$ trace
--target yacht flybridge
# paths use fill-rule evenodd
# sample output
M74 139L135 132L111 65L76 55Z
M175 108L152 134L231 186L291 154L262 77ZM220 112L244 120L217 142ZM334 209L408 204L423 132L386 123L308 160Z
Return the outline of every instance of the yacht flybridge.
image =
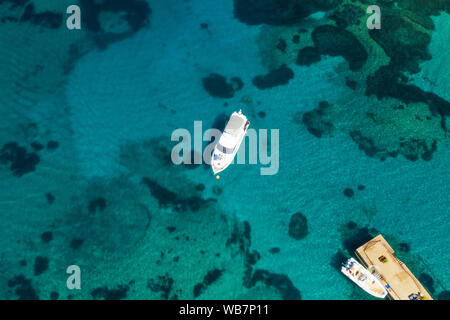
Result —
M223 133L215 147L212 155L211 164L214 174L218 173L226 169L232 162L240 146L247 131L247 129L250 123L245 115L244 116L240 109L239 112L234 112L227 123Z
M385 298L388 293L386 289L377 277L355 260L354 258L350 258L341 268L341 272L355 283L361 288L368 293L378 298Z

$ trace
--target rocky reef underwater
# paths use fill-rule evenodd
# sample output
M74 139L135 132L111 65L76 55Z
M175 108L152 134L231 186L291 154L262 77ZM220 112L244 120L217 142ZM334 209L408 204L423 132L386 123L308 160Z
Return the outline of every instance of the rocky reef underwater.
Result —
M450 1L388 0L286 0L224 0L210 5L198 0L77 0L0 0L0 112L0 299L369 299L339 274L340 263L362 243L381 232L435 299L449 299L450 273L437 276L436 267L450 256L449 250L438 245L449 238L438 238L448 230L450 131L450 74L448 52ZM281 136L280 175L264 180L259 175L232 168L229 177L216 181L206 164L177 166L172 163L170 131L190 123L190 117L208 120L209 127L222 129L234 106L244 107L255 128L283 126L311 149L310 159L289 157L289 146L298 142L292 135ZM322 83L332 83L334 89L317 96L314 91L297 93L295 85L308 82L310 70L334 66L320 73ZM67 32L65 9L77 1L83 17L81 30ZM376 4L382 9L381 29L367 30L367 6ZM66 288L67 266L74 265L81 267L81 291ZM393 189L407 191L390 196L377 177L392 167ZM320 285L327 279L306 272L315 266L334 281L328 289ZM419 167L415 186L401 180L401 174ZM350 158L357 159L362 169L348 168L343 150L349 150ZM294 185L293 176L305 171L312 174ZM414 235L419 225L437 236ZM146 102L130 111L123 101ZM419 210L429 208L427 221ZM427 181L426 170L438 181ZM431 252L440 246L440 258ZM349 142L342 150L334 147ZM330 178L333 168L341 168Z

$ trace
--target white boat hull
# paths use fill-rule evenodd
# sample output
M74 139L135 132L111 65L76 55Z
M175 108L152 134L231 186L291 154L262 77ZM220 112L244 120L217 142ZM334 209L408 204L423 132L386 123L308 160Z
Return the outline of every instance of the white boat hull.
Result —
M370 271L365 268L358 262L354 258L350 258L341 268L341 272L365 291L371 295L378 298L385 298L388 293L384 286Z
M215 147L211 157L211 165L214 175L226 169L233 161L247 132L248 126L250 124L245 115L243 115L241 111L237 112L233 112L225 127L224 131Z

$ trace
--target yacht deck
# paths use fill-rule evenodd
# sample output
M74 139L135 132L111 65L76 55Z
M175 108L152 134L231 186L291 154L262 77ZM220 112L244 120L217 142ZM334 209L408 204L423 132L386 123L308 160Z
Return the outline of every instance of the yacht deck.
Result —
M388 297L394 300L410 300L411 293L412 294L420 295L424 300L432 300L432 298L423 286L403 262L394 256L394 251L383 237L382 235L378 235L370 241L359 247L356 251L356 255L361 262L367 267L374 266L378 272L381 283L385 286L388 285Z

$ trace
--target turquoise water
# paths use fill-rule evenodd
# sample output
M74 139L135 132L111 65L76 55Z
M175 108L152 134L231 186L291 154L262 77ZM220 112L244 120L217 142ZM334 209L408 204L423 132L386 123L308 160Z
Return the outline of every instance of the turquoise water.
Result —
M340 38L346 50L357 48L351 41L359 42L367 53L361 68L351 71L348 62L360 59L313 41L312 31L323 25L337 25L332 14L349 8L342 5L314 9L291 21L288 9L280 10L280 17L260 17L258 22L238 15L238 5L250 6L253 1L149 0L147 16L128 19L126 13L146 12L147 1L103 1L104 8L89 6L93 1L81 1L82 30L66 30L65 23L49 28L49 21L63 21L69 1L31 1L15 6L10 1L0 1L1 84L0 107L4 116L1 122L0 205L0 298L5 299L111 299L371 299L339 273L339 264L363 243L380 232L435 298L448 298L450 274L445 267L450 259L450 220L449 59L444 55L450 31L448 27L449 7L421 11L420 27L407 24L402 31L413 34L412 49L429 53L430 59L408 56L409 66L394 65L389 34L370 36L363 17L345 28L352 36L337 30L335 35L324 34L326 44ZM219 118L241 108L255 129L279 129L279 172L274 175L260 175L261 164L231 165L217 181L207 165L176 166L170 162L171 134L177 127L193 132L194 120L201 120L205 131ZM396 66L407 79L405 88L378 98L367 89L373 82L366 80L385 65ZM211 74L242 80L243 88L234 87L226 98L214 96L201 82ZM284 65L293 72L293 79L266 89L259 88L252 80ZM297 239L289 234L291 216L299 211L307 220L307 236ZM66 286L68 265L78 265L81 270L81 290L69 290ZM320 52L319 61L306 65L297 61L300 49L315 46ZM20 20L30 3L34 3L34 18ZM414 31L430 36L424 50L420 44ZM382 91L394 86L386 76L376 90ZM387 18L380 32L394 32ZM382 7L389 15L403 17L403 13ZM400 3L406 11L418 14L406 1ZM100 31L91 26L94 20L101 25ZM350 78L357 87L347 84Z

